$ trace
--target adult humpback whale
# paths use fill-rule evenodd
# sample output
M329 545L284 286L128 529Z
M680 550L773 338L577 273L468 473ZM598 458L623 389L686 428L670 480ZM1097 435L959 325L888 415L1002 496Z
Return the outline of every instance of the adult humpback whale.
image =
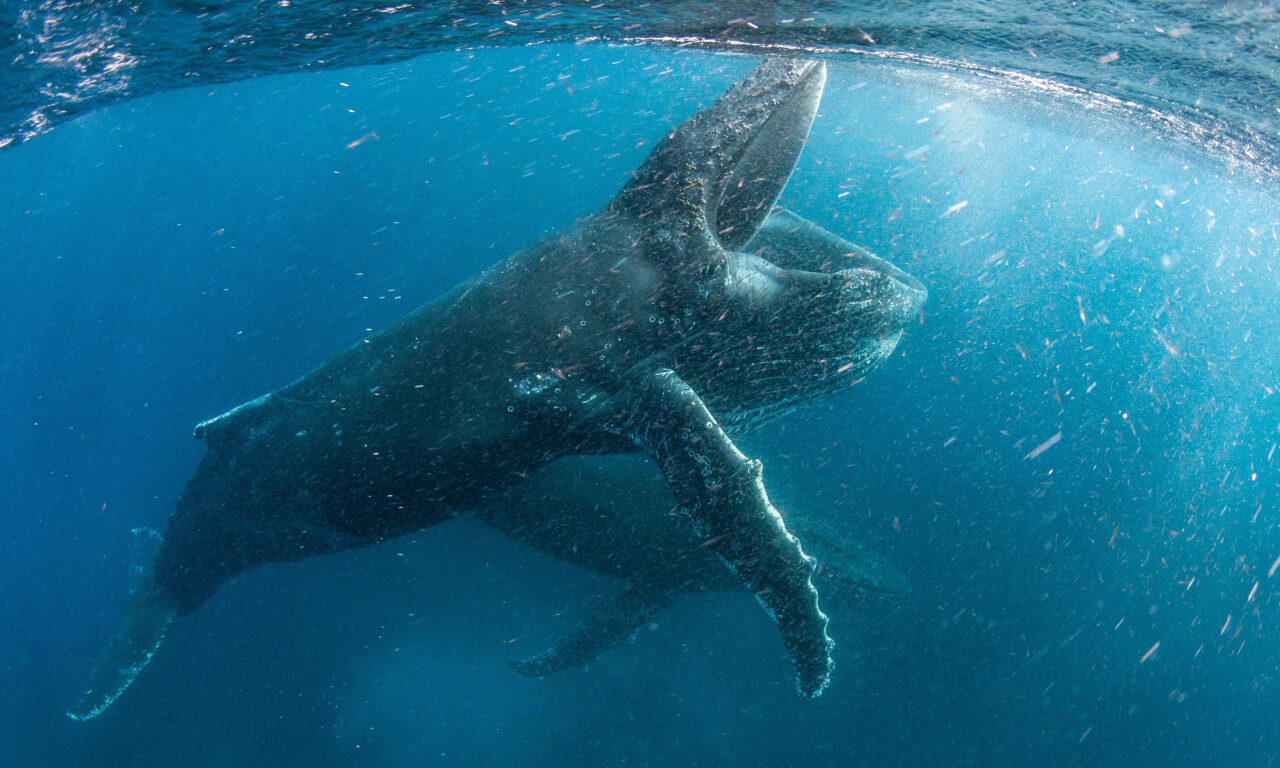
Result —
M804 146L824 85L822 63L769 60L664 137L615 198L605 208L530 246L284 387L195 427L208 450L175 506L165 537L146 537L124 625L107 647L71 717L82 720L100 713L137 677L175 618L192 611L230 578L261 563L293 560L381 542L465 512L562 455L644 452L651 456L707 549L723 559L773 616L795 666L800 694L814 697L828 684L831 644L811 577L815 568L766 496L760 464L741 454L724 430L746 429L809 400L840 390L887 357L926 295L921 285L898 269L773 206Z

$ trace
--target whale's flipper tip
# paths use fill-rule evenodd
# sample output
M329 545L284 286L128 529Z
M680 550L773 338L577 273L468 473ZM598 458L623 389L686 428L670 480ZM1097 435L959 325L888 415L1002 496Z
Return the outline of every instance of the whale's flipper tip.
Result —
M147 527L133 530L136 538L131 573L128 612L123 624L102 653L89 677L87 686L77 703L66 711L68 718L78 721L89 720L102 713L133 681L150 660L177 614L177 609L156 590L153 577L155 561L163 541L159 534Z

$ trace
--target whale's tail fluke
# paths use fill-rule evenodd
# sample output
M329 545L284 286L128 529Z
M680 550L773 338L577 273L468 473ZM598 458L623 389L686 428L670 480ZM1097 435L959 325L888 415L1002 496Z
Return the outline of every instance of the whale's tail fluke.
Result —
M135 541L131 571L128 611L122 626L103 651L89 677L87 686L76 705L67 710L67 716L77 721L90 719L100 714L129 686L151 658L177 614L177 607L157 590L154 578L155 562L163 541L160 534L148 528L134 529Z

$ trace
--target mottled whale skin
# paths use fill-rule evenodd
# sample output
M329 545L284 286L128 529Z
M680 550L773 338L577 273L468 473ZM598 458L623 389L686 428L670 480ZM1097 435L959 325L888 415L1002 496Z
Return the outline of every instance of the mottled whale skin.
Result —
M71 717L80 720L98 715L133 681L176 618L193 611L226 581L259 564L294 560L382 542L466 512L562 455L644 452L656 462L676 501L708 549L723 560L773 617L795 667L800 694L815 697L828 683L832 644L811 577L816 566L766 497L761 464L742 455L725 430L746 429L812 399L843 389L889 355L926 295L918 281L861 250L833 259L830 236L773 208L805 144L826 77L822 63L765 60L709 107L670 130L606 207L520 251L292 383L196 426L207 452L180 497L163 539L145 535L124 626L108 645ZM774 240L780 261L741 250L761 237Z
M561 459L487 501L474 514L479 519L512 538L550 556L625 581L626 588L594 609L570 632L540 654L512 665L521 673L539 677L588 664L618 644L628 641L660 611L687 594L709 591L742 593L746 586L696 535L682 515L656 464L641 454L601 456L572 456ZM786 526L804 542L806 552L817 561L813 581L827 603L844 610L897 603L910 592L905 577L888 562L836 533L832 526L792 509Z

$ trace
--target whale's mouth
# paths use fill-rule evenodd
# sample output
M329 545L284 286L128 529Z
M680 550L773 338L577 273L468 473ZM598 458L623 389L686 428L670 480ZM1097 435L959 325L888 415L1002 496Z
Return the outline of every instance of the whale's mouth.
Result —
M884 275L899 284L902 290L915 297L913 312L927 295L926 289L916 278L865 248L836 235L782 207L773 207L757 227L752 237L741 250L788 271L815 273L826 275L853 270L867 270Z
M822 62L809 61L795 64L800 75L758 84L755 92L747 95L767 101L778 100L761 125L738 142L740 147L736 157L727 162L714 188L707 214L708 223L719 243L725 250L739 250L752 238L772 209L800 157L817 113L826 78L826 68Z

